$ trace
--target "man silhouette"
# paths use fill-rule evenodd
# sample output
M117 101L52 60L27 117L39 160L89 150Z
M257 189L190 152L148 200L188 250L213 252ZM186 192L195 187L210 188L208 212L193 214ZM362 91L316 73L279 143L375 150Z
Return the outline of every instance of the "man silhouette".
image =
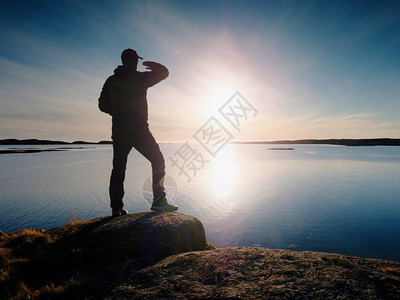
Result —
M128 214L127 210L123 208L124 185L126 167L128 155L133 147L151 162L152 170L152 176L153 202L150 210L157 211L175 211L179 207L168 203L164 186L165 172L165 161L158 145L150 131L148 123L147 89L167 78L170 73L166 67L156 62L146 61L142 63L150 71L144 72L137 71L138 59L142 59L134 49L126 49L121 53L122 66L118 66L114 71L114 74L107 79L103 87L98 104L100 110L111 115L112 119L113 161L113 167L110 180L109 192L113 217Z

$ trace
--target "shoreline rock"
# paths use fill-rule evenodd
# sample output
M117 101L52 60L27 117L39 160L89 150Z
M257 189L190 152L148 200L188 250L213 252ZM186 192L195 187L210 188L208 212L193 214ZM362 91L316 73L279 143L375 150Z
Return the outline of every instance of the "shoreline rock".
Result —
M116 218L108 217L100 218L92 221L92 223L79 232L79 239L83 241L82 248L97 256L108 256L103 260L121 261L125 259L137 257L166 257L175 254L192 251L198 251L206 249L206 238L204 229L202 224L197 218L179 213L168 213L144 212L142 213L130 214ZM62 234L63 229L68 230L68 226L46 231L51 236L56 236ZM111 259L109 254L110 252L114 257Z
M328 253L247 247L218 248L206 242L203 225L196 218L178 213L164 213L144 212L115 218L104 217L88 221L73 223L46 231L31 229L9 234L0 235L0 299L136 299L159 298L176 299L197 298L262 299L400 299L400 262L354 257Z
M332 254L306 251L302 252L287 250L245 247L233 247L231 248L222 248L206 251L185 253L168 257L157 263L144 269L127 273L126 277L108 296L112 299L135 299L158 298L179 299L183 298L222 299L365 299L398 299L400 295L400 263L375 259L368 259Z

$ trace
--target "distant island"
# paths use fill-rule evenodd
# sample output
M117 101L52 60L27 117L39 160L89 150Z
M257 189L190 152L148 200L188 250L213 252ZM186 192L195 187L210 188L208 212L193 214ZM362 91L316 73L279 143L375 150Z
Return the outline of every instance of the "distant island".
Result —
M400 139L386 138L372 138L370 139L312 139L290 140L266 141L248 141L242 142L238 141L230 142L232 144L315 144L324 145L322 144L331 145L354 146L400 146ZM17 140L19 139L4 139L0 141L0 145L60 145L83 144L112 144L112 141L103 141L95 142L77 141L71 142L47 140L31 139Z
M386 138L373 138L371 139L313 139L291 140L267 141L261 141L239 142L230 142L233 144L318 144L350 146L400 146L400 139Z
M293 148L288 148L276 147L272 147L267 149L268 150L296 150Z
M64 142L66 141L41 140L37 139L26 139L22 140L14 139L2 139L4 140L0 140L0 145L62 145L83 144L112 144L112 141L88 142L84 141Z
M112 144L112 141L102 141L94 143L93 142L77 141L70 143L71 142L57 141L48 140L28 139L23 140L13 139L5 139L0 141L0 145L8 145L12 146L23 145L56 145L82 145L105 144ZM74 150L81 149L90 149L95 147L67 147L63 147L55 148L54 147L48 148L14 148L0 149L0 154L12 154L33 153L47 152L64 151Z

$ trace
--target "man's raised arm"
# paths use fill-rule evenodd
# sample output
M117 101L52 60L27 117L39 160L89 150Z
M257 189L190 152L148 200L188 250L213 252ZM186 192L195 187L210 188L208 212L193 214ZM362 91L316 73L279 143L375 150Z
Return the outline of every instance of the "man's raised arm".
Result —
M150 87L156 84L165 79L169 76L169 72L167 68L161 64L154 62L150 61L147 61L143 62L143 65L147 67L146 69L151 70L150 72L146 72L142 73L144 77L146 86Z

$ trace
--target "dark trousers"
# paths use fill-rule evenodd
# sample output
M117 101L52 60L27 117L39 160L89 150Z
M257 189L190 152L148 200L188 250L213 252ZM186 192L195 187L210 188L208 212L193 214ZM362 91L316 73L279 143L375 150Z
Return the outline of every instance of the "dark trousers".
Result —
M132 113L121 113L113 117L112 135L113 143L113 167L110 180L109 192L111 201L111 209L116 210L123 208L124 185L125 175L128 156L133 147L151 162L152 170L152 184L154 201L160 198L166 197L164 184L165 174L165 163L164 158L157 143L149 130L147 120L142 120Z

